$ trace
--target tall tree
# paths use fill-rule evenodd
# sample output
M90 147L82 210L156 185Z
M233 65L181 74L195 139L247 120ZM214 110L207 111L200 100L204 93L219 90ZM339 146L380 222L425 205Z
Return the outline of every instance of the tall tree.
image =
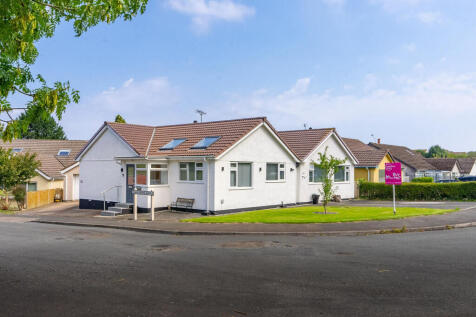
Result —
M333 184L334 180L334 176L340 167L346 160L342 160L335 157L327 154L327 146L324 153L319 153L319 163L314 162L314 165L320 169L320 174L321 176L319 181L322 182L322 187L320 190L321 194L323 197L323 202L324 212L327 213L327 206L335 192Z
M47 113L43 112L35 116L34 116L26 128L20 132L19 138L26 139L50 139L65 140L67 139L62 126L57 123L53 116ZM22 113L18 119L18 120L23 121L27 115L26 113Z
M8 192L14 187L27 181L36 175L36 169L40 166L40 162L36 160L36 154L28 153L14 153L9 149L0 148L0 186L6 193L6 203L8 207Z
M79 103L79 92L71 87L69 81L63 82L57 81L50 85L40 74L33 75L29 67L34 64L39 53L35 44L41 39L53 36L56 28L61 22L68 21L72 23L76 36L80 36L90 28L102 22L111 23L119 18L130 20L136 15L145 11L147 0L0 0L0 133L5 141L20 136L21 131L32 121L33 117L27 114L20 120L15 119L15 112L34 108L38 111L54 114L59 121L68 104L72 102ZM27 100L25 104L11 104L11 96L16 93L23 95Z
M119 114L117 114L115 118L115 122L118 123L126 123L125 119Z
M430 147L427 153L426 157L431 158L443 158L448 156L448 151L444 149L438 145L434 145Z

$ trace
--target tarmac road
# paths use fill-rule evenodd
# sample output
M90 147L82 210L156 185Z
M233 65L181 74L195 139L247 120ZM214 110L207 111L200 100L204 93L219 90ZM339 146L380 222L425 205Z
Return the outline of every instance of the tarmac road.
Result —
M476 228L417 233L340 237L244 236L180 236L153 234L108 229L72 227L32 223L17 223L13 221L0 223L0 315L5 316L430 316L475 316L476 309Z

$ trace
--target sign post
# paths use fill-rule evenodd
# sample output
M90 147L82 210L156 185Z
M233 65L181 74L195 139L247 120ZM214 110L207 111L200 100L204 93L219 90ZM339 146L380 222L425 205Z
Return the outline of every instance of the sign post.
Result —
M394 216L396 213L396 204L395 185L401 185L402 183L401 163L397 162L393 163L385 163L385 183L388 185L392 185L393 197L393 210Z
M150 191L142 190L141 188L137 188L132 191L134 196L134 204L133 208L134 216L134 220L137 221L137 195L141 195L150 196L151 198L151 221L154 221L155 219L154 206L154 191Z

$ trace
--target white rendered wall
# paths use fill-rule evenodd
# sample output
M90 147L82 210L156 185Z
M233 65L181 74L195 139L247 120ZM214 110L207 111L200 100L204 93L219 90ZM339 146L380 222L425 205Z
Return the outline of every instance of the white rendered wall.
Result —
M340 195L345 199L354 198L355 193L354 170L354 165L351 158L339 142L336 136L333 134L328 138L307 158L300 165L298 169L299 173L299 184L297 189L298 193L297 192L298 202L301 203L312 201L311 194L317 194L322 196L321 192L322 186L320 183L309 183L309 170L312 162L318 162L319 158L318 153L324 153L327 146L327 154L340 159L346 159L346 162L342 165L349 165L350 169L349 182L334 182L335 195Z
M217 211L230 209L247 208L273 205L296 203L296 164L293 158L271 134L263 125L255 131L221 158L215 162L214 177L215 182L214 186L213 209ZM230 162L252 162L252 187L244 189L238 187L234 188L230 187ZM285 174L286 180L283 182L272 182L266 181L266 162L279 163L285 163Z
M132 156L136 155L120 138L108 129L96 140L96 141L83 156L80 161L80 178L79 199L103 200L101 192L110 187L115 186L121 186L121 189L114 189L108 192L106 196L106 200L111 201L125 201L121 194L124 192L125 180L125 170L121 174L121 165L117 163L114 157L123 156Z

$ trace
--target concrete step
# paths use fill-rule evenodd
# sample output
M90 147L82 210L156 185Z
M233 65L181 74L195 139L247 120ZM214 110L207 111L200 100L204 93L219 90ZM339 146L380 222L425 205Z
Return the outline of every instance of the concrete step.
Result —
M107 210L117 212L121 214L125 214L130 213L130 208L125 208L116 206L112 206L107 208L109 209Z
M114 216L121 215L122 213L117 211L107 210L103 211L101 211L100 215L103 216Z
M115 207L128 208L132 208L133 204L131 203L117 203L116 202Z

